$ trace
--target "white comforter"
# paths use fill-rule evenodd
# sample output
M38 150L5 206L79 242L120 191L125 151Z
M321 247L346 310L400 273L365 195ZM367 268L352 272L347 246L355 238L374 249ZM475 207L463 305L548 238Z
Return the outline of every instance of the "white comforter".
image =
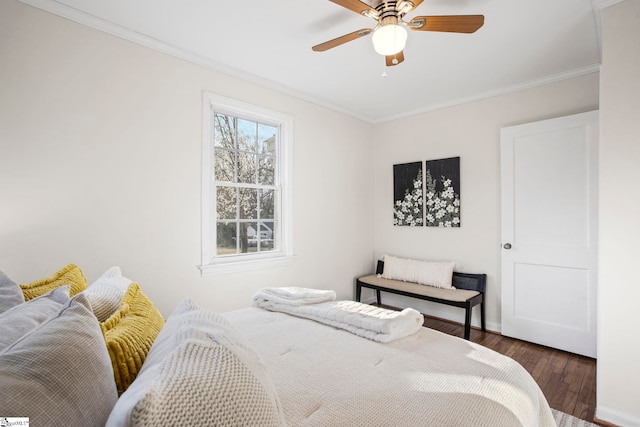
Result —
M546 400L538 386L522 366L511 359L479 345L425 328L410 336L385 344L364 339L348 332L308 320L255 308L249 308L224 314L250 341L266 365L275 386L289 424L295 426L466 426L509 427L520 426L543 427L556 425Z

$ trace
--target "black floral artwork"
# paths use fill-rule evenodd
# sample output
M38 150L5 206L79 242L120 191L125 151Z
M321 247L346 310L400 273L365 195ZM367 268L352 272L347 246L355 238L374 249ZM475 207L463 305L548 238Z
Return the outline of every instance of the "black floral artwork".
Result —
M399 226L422 226L424 221L423 216L423 195L422 162L412 162L414 163L398 164L393 166L394 180L394 225Z
M426 161L425 193L426 199L425 203L426 211L425 222L426 226L439 227L460 227L461 223L460 216L460 157L454 157L445 159Z

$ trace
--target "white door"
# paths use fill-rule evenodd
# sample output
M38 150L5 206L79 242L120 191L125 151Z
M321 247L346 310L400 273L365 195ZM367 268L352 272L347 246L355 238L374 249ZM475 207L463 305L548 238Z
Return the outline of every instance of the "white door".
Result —
M501 129L502 239L502 319L502 334L508 336L596 358L597 253L598 111L585 113Z

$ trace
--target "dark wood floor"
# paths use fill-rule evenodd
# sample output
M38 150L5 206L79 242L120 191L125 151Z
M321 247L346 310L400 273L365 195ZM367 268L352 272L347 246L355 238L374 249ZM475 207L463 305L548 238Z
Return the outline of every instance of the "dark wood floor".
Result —
M596 402L596 360L586 357L510 338L495 333L472 329L470 340L508 356L519 362L532 376L536 380L547 399L551 407L587 421L594 422ZM463 337L463 325L425 316L425 326L454 336Z

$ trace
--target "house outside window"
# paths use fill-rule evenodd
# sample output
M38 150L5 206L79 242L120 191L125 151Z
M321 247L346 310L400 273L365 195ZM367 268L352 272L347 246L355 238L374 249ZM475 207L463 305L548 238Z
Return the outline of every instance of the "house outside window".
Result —
M202 261L201 270L203 276L252 270L286 265L292 262L291 227L291 171L292 121L289 116L228 98L205 92L203 114L203 186Z

